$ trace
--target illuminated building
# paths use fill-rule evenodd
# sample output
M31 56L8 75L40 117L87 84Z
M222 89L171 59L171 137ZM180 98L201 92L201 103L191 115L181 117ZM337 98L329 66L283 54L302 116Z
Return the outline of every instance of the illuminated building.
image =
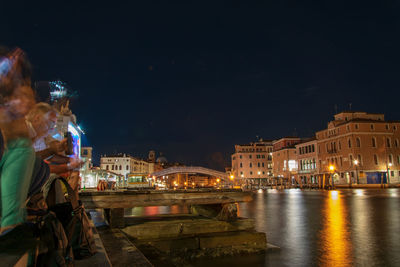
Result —
M296 151L297 158L298 172L298 181L302 184L318 184L318 161L317 146L317 142L315 138L310 139L302 142L295 145L297 152Z
M273 150L272 154L273 164L273 170L274 178L277 179L294 184L298 183L297 176L298 167L297 156L296 145L302 141L299 137L285 137L280 139L273 142Z
M234 179L245 179L246 182L254 183L258 184L273 176L272 171L272 150L273 148L271 140L266 140L260 139L259 141L252 143L241 145L235 145L235 153L231 155L231 160L232 166L231 173L234 177Z
M318 149L318 163L320 176L329 173L328 166L333 164L335 167L334 180L335 184L339 184L358 183L377 183L386 182L388 177L391 183L398 183L400 172L400 121L385 121L384 114L377 114L362 112L348 111L339 113L334 116L334 120L329 122L327 128L316 133Z
M128 174L149 175L149 163L146 161L141 159L135 158L129 155L125 154L117 154L115 155L108 155L101 156L100 163L100 169L110 171L117 174L122 175L126 178Z

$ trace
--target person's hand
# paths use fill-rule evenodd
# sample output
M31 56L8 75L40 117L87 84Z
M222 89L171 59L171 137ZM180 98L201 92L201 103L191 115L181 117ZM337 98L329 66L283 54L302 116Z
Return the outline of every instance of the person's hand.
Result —
M63 140L59 141L58 140L52 141L49 145L50 149L52 150L54 154L58 154L62 152L66 151L67 147L67 140L65 137Z
M70 158L70 162L68 164L68 168L71 170L80 168L84 163L84 161L78 158L73 157L75 158Z

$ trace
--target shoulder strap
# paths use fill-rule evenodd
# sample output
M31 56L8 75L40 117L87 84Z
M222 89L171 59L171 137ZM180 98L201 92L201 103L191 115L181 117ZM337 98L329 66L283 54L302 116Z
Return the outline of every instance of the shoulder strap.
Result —
M51 183L47 185L44 188L44 192L43 192L47 202L48 198L48 194L50 190L54 188L55 182L56 181L58 180L62 182L65 186L67 190L68 196L68 198L71 203L73 210L77 210L75 209L79 208L79 204L78 200L77 195L73 190L69 184L64 178L60 177L56 177L49 181ZM51 207L51 205L55 205L55 203L48 203Z

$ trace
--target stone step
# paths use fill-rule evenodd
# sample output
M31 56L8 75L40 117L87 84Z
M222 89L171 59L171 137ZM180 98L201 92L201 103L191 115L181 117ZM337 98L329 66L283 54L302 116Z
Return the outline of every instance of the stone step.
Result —
M137 239L133 241L140 249L151 253L151 249L158 252L164 253L172 258L179 257L187 260L191 260L202 257L216 257L241 254L246 253L256 253L265 252L267 248L266 234L254 231L235 231L233 232L229 232L206 234L202 234L195 236L185 236L178 238L170 238L141 240Z
M247 230L254 230L254 220L252 219L240 218L233 222L219 221L215 219L210 219L202 217L187 215L188 216L173 217L167 216L148 219L143 221L139 219L131 218L126 218L126 223L130 224L121 230L132 238L139 239L146 239L169 238L187 236L192 236L201 234L225 232L229 232Z

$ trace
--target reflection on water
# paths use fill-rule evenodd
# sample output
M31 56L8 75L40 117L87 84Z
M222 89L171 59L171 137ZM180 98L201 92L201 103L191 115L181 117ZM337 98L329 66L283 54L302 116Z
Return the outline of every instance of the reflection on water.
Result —
M322 253L321 258L321 262L323 265L338 266L350 266L352 262L352 250L349 229L350 225L348 219L347 211L340 192L338 191L330 191L328 195L325 199L325 204L322 211L323 217L323 227L320 233L320 250Z
M400 266L400 189L354 189L329 191L309 190L297 190L291 189L282 191L274 190L269 190L254 195L254 201L250 203L241 203L238 207L241 216L255 219L256 230L266 232L268 242L280 247L280 251L272 251L262 255L197 261L196 266L276 266Z
M136 207L129 209L125 209L125 216L131 217L144 216L166 215L169 214L187 214L188 212L188 207L186 206L182 206L175 205L171 206L158 206L140 207Z
M192 264L196 266L296 266L400 266L400 189L362 189L326 191L290 189L281 191L277 190L270 190L254 193L254 202L238 204L238 212L240 217L254 218L257 231L265 232L269 243L279 246L281 250L269 252L263 255L251 255L218 259L202 259ZM159 214L175 214L188 213L188 208L184 206L162 207L139 207L125 210L126 216L153 216Z

